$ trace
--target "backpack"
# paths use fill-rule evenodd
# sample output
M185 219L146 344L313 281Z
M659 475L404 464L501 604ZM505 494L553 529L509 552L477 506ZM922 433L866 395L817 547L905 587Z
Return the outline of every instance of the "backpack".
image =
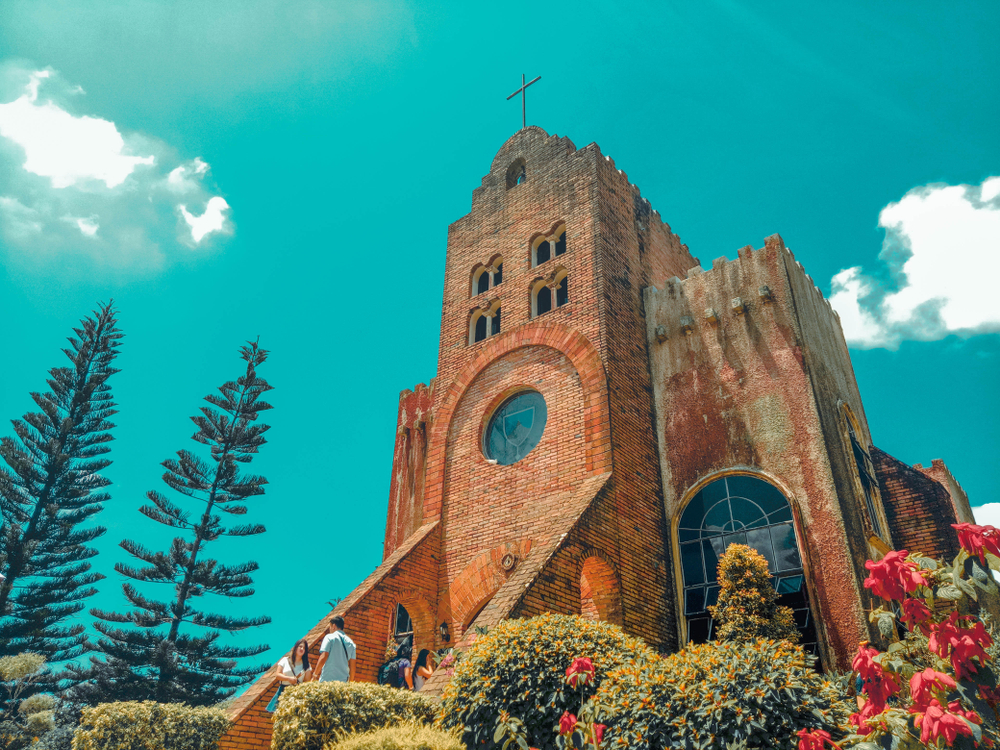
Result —
M379 668L377 680L379 685L385 685L393 687L399 687L400 683L399 669L402 658L398 657L394 657L386 662Z

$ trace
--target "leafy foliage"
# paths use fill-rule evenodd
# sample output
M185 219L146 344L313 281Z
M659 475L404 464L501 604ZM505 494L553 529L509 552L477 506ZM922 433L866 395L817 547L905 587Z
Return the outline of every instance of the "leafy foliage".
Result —
M32 692L36 685L47 677L45 658L39 654L27 652L16 656L0 657L0 684L6 694L3 709L0 713L0 749L5 750L18 750L31 746L38 749L58 747L58 742L51 742L60 729L65 736L65 724L75 718L64 710L69 706L50 694Z
M330 742L336 742L343 738L344 733L367 732L403 722L430 724L434 717L437 705L434 700L422 694L369 683L311 682L284 690L273 719L272 750L320 750Z
M349 735L340 741L327 745L323 750L466 750L466 746L456 733L445 731L421 724L406 723L371 731Z
M99 526L81 528L111 496L102 491L111 482L99 474L112 462L102 456L108 453L114 425L108 420L115 412L109 378L118 371L112 366L123 334L118 330L115 310L110 303L80 322L64 351L71 364L49 370L49 392L30 394L41 411L29 413L12 422L15 436L0 439L0 457L8 468L0 467L0 566L5 568L6 580L0 586L0 655L15 655L28 650L43 655L52 662L74 658L84 652L84 624L67 625L67 620L84 608L83 600L97 592L93 584L105 577L92 571L89 561L98 551L87 545L107 530Z
M192 439L211 448L208 461L187 450L178 451L177 458L163 462L165 484L203 509L193 514L154 490L147 493L148 503L139 509L144 516L182 532L165 552L153 552L134 540L124 540L120 546L145 565L138 567L118 563L115 571L140 583L166 585L174 600L158 601L126 582L122 591L133 609L123 614L92 609L96 627L103 635L98 644L107 661L92 659L90 670L73 670L78 681L87 681L73 693L87 703L128 698L207 705L218 702L265 670L268 665L238 666L236 659L258 655L268 649L265 645L242 647L219 645L220 631L235 632L271 622L268 616L245 618L196 611L195 602L206 594L243 598L253 595L251 574L259 568L254 561L229 566L204 556L206 546L224 536L245 537L265 532L260 524L223 525L222 514L244 516L249 498L264 494L265 477L240 474L239 464L248 464L264 443L268 426L256 423L259 413L272 407L259 398L272 387L255 372L268 355L253 342L239 351L247 366L244 375L221 386L218 393L205 396L209 405L191 420L199 427Z
M83 710L80 726L73 739L73 750L216 750L230 723L222 711L212 708L194 708L181 704L162 704L146 701L142 702L112 702Z
M655 660L657 655L639 639L627 635L618 626L571 616L547 614L528 619L506 620L476 640L459 661L443 699L439 724L446 728L464 727L463 739L471 746L490 748L499 743L493 736L502 711L518 718L522 724L518 731L532 747L547 750L555 749L558 735L553 731L564 712L579 709L579 694L564 683L567 668L577 656L588 656L597 670L593 686L599 686L607 674L616 669Z
M718 603L708 608L716 623L716 638L721 641L738 641L743 642L761 639L783 639L796 643L800 639L791 608L777 605L777 595L772 584L767 561L759 552L745 545L730 544L718 562L718 580L720 587Z
M838 716L833 708L840 697L836 688L811 668L814 658L786 640L764 640L748 642L717 642L692 646L667 658L624 667L609 674L598 691L597 700L604 706L606 727L605 746L647 750L670 747L709 748L745 743L750 749L786 745L796 731L805 728L833 729L847 716Z

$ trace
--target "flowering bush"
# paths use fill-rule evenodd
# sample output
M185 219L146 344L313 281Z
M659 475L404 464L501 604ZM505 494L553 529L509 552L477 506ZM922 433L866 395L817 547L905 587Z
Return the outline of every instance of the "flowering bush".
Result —
M502 745L504 737L520 737L526 745L543 750L557 750L557 727L565 711L575 715L580 709L580 691L566 682L572 678L579 688L593 692L611 670L657 659L656 654L639 639L628 636L618 626L577 617L548 614L529 619L506 620L476 640L459 661L442 702L439 723L446 728L463 727L463 738L470 747L490 748ZM567 674L567 665L575 672Z
M790 608L777 605L777 595L772 583L767 561L759 552L745 545L729 544L718 562L717 576L720 587L717 605L708 608L714 619L717 639L723 641L748 641L760 639L782 639L798 643L799 633L794 622L793 612Z
M312 682L286 689L283 693L273 720L272 750L320 750L325 744L342 739L345 733L369 731L404 722L429 724L433 721L436 705L434 700L420 693L368 683Z
M1000 590L988 569L1000 570L1000 531L992 527L958 523L955 527L962 549L950 566L903 550L889 553L881 561L865 563L869 573L864 586L888 603L870 614L883 636L891 641L885 653L862 643L852 663L861 685L860 709L849 718L855 733L838 746L858 750L936 748L992 748L999 739L994 721L1000 695L991 663L995 644L982 619L965 613L978 606L981 611L997 611ZM904 640L896 638L895 611L910 631ZM800 750L814 750L816 739L812 736L800 738Z
M73 738L73 750L215 750L230 724L223 711L213 708L195 708L182 704L162 704L151 701L107 703L83 710L81 723Z
M745 642L720 642L692 646L663 660L623 668L610 674L596 694L604 708L604 719L608 725L605 737L606 747L651 750L670 747L711 748L745 743L748 748L788 745L797 729L835 730L839 722L847 719L836 710L839 695L838 688L812 669L814 658L786 640Z

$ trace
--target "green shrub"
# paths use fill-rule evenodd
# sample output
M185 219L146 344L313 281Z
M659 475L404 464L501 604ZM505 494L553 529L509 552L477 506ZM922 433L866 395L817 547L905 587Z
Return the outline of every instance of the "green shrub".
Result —
M319 750L328 743L337 740L348 732L366 732L402 722L429 723L433 720L438 703L427 695L369 683L311 682L284 691L273 719L272 750Z
M744 642L762 639L784 639L795 643L800 639L791 608L777 605L777 595L773 587L767 561L759 552L745 545L730 544L719 560L717 572L720 589L717 605L708 608L715 621L716 638L721 641L739 641Z
M162 704L151 701L135 702L109 702L83 710L80 725L73 738L73 750L214 750L225 732L229 729L230 723L223 712L213 708L195 708L182 704Z
M673 747L702 749L744 743L749 747L790 747L791 734L802 728L821 728L831 732L845 719L835 707L841 697L837 688L812 669L814 658L786 640L746 642L728 642L697 645L659 661L626 667L607 676L596 697L604 707L605 747L644 750Z
M467 750L456 732L448 732L421 724L406 723L368 732L350 735L338 742L327 745L325 750Z
M527 741L532 747L547 750L555 748L556 735L554 728L565 709L576 712L580 705L580 695L564 685L565 673L575 657L591 657L595 668L597 685L613 670L656 659L656 654L639 639L626 635L622 629L609 623L586 620L579 617L548 614L529 619L506 620L478 639L463 655L445 692L441 708L440 725L446 728L464 727L463 738L470 747L489 748L494 746L494 729L501 710L523 721Z

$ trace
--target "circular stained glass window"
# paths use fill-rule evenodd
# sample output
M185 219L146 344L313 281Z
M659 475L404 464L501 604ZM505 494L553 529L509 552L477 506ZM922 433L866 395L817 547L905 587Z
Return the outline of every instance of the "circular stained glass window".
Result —
M543 434L547 418L547 410L545 402L541 394L535 391L525 391L515 395L502 403L490 419L483 440L483 450L486 457L502 465L512 464L524 458L539 442Z

